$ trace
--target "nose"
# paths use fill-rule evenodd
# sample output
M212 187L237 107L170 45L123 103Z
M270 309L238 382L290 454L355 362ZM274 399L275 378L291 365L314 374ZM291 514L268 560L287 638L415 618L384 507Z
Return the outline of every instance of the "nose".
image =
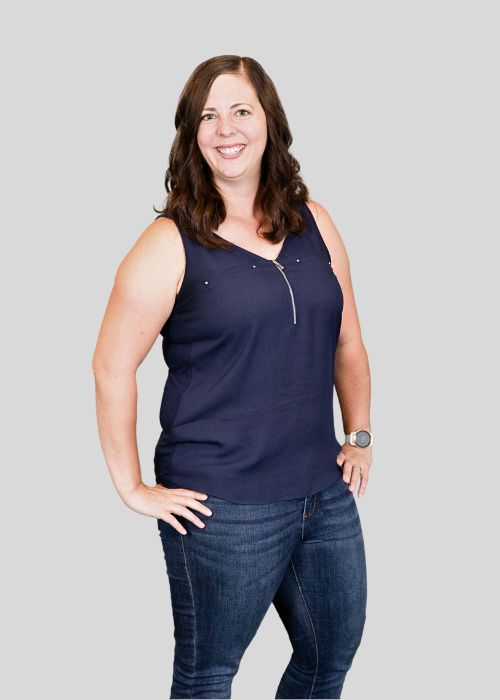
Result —
M234 130L229 116L226 117L220 116L219 121L218 128L217 132L219 136L223 136L230 135L234 134Z

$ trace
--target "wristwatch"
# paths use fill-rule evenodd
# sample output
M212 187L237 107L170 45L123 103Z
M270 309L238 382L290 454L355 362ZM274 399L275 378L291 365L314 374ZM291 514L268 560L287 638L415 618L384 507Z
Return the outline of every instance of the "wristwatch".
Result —
M363 430L358 430L345 435L346 440L348 444L360 447L365 448L372 445L373 441L373 433L367 430L361 429Z

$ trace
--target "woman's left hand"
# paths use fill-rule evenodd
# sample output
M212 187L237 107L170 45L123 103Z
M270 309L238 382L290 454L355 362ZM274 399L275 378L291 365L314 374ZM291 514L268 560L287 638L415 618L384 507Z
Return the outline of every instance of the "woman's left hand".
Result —
M362 448L345 443L337 456L337 464L343 468L343 478L345 482L350 483L349 490L353 492L359 479L358 498L364 494L368 482L370 469L372 461L372 447Z

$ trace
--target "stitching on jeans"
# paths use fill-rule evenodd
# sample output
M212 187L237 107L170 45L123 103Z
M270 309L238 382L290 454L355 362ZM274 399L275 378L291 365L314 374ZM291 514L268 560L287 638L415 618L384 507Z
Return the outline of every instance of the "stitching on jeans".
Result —
M316 666L315 673L309 697L311 699L314 687L318 669L319 659L317 640L313 622L303 594L293 560L293 557L291 557L291 562L294 574L299 590L301 596L310 622L314 637L315 644L316 658Z
M186 572L190 588L192 600L194 617L194 657L193 678L195 677L196 665L197 662L196 653L197 644L196 631L197 626L196 621L196 613L194 597L193 589L189 573L184 545L183 535L179 532L179 536L181 539L181 543L185 565ZM190 693L189 697L192 698L193 685L191 682Z
M310 516L314 513L317 503L317 494L315 494L314 497L313 507L309 515Z
M313 505L312 509L309 513L305 515L305 519L309 518L313 513L316 507L317 499L316 495L315 493L313 500Z

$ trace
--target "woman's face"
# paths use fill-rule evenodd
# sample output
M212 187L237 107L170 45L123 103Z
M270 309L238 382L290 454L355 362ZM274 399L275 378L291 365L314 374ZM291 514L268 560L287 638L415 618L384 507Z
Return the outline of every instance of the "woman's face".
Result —
M267 143L267 126L265 114L252 85L242 76L234 74L222 74L216 78L212 85L201 114L197 137L198 145L202 154L212 171L215 181L254 178L258 179L260 173L261 159ZM217 149L235 145L233 152L222 152Z

